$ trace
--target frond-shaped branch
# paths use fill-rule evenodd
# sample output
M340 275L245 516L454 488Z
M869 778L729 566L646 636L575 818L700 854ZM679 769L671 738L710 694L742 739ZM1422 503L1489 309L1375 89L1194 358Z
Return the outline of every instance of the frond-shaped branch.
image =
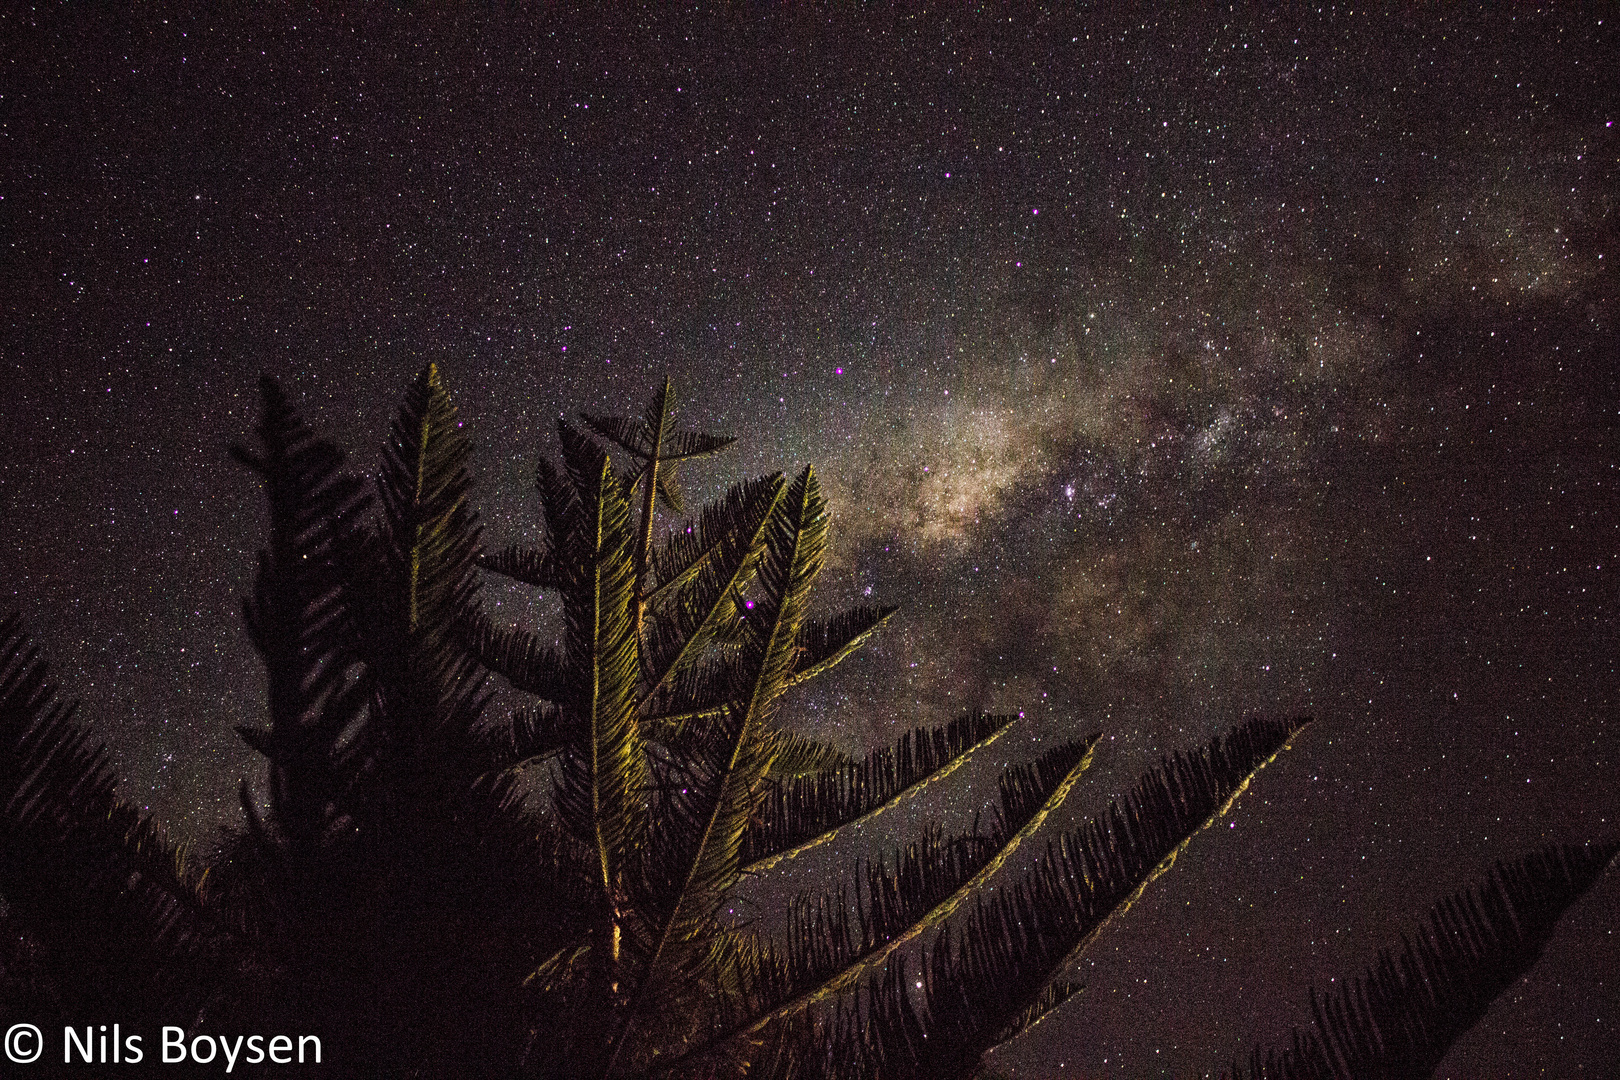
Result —
M360 719L369 691L349 675L358 658L353 648L353 596L341 570L340 548L353 543L352 533L369 500L359 479L342 472L344 455L332 442L314 437L273 378L261 378L262 415L257 428L258 447L234 444L230 453L260 477L268 500L270 541L260 553L253 594L244 601L244 621L267 672L270 728L238 728L245 740L269 759L270 798L278 836L296 850L308 851L319 845L331 827L340 790L345 785L339 744L345 730Z
M578 724L570 721L562 708L550 702L542 702L514 709L503 721L486 725L480 731L480 741L490 752L493 769L514 769L555 755L571 742L579 742L583 737Z
M571 833L593 853L595 881L610 909L621 904L625 862L641 849L644 833L643 802L648 785L647 762L635 711L637 677L630 511L607 456L567 424L559 424L569 481L577 495L572 501L577 517L567 523L568 546L558 549L566 583L564 593L571 692L563 703L579 736L562 760L556 798L558 808Z
M1367 1077L1417 1080L1431 1075L1460 1036L1482 1017L1495 999L1524 975L1541 955L1563 913L1596 883L1620 848L1618 842L1582 846L1550 846L1512 863L1498 863L1487 880L1439 902L1414 940L1403 935L1399 951L1383 949L1375 966L1331 995L1310 994L1315 1029L1295 1033L1291 1048L1265 1054L1254 1050L1248 1075L1253 1080L1336 1080Z
M511 545L498 552L483 554L478 558L478 565L482 568L528 585L544 589L560 589L562 582L558 566L550 549L523 548L517 545Z
M652 443L646 420L581 413L580 417L592 431L623 449L635 459L644 460L652 454Z
M710 455L728 447L737 441L733 436L716 436L691 432L676 432L668 435L664 443L664 452L661 456L664 460L675 461L686 460Z
M215 935L199 884L180 851L149 818L115 797L113 773L105 747L75 718L76 706L60 702L47 669L15 614L0 618L0 893L7 903L6 921L44 951L52 977L50 1006L69 1012L119 1010L124 1015L147 1016L167 994L170 1002L201 1000L214 978L199 966L200 952Z
M496 626L479 610L464 618L461 628L461 641L481 664L505 678L514 688L548 701L560 701L568 695L568 683L563 663L554 648L544 645L532 634L517 628Z
M20 617L10 613L0 620L0 742L0 797L8 835L28 833L60 837L70 831L84 814L99 815L117 802L113 793L114 776L104 748L75 717L76 706L60 703L44 662L23 630Z
M1010 767L1000 776L1001 811L988 835L975 832L947 843L934 831L908 847L892 869L879 865L867 866L865 894L856 896L856 913L852 916L845 894L833 894L797 909L785 957L776 961L766 954L754 1008L759 1016L743 1030L750 1034L826 1000L878 969L901 947L942 924L975 896L1059 807L1090 763L1098 735L1052 749L1030 764Z
M648 574L655 502L661 500L672 513L685 512L675 468L679 461L711 454L736 442L734 438L673 431L675 395L672 381L666 378L660 391L652 396L640 421L585 413L580 414L592 431L627 451L638 464L625 478L627 492L637 484L643 484L641 520L635 552L635 572L641 605L648 600ZM637 608L638 634L642 608Z
M747 685L745 661L735 648L722 651L717 650L665 680L663 686L644 703L642 710L644 724L653 738L661 743L675 740L694 723L711 721L723 716L735 701L740 688Z
M672 677L676 677L706 656L718 636L734 627L740 617L736 601L753 577L759 555L764 549L765 529L783 494L779 478L768 479L733 489L733 499L707 507L694 534L705 548L690 570L679 576L679 585L663 594L656 616L648 621L645 650L648 686L642 700L651 700Z
M711 753L686 764L686 783L678 790L671 787L653 818L657 823L638 908L648 916L645 971L631 999L629 1021L617 1044L612 1061L617 1064L651 1000L714 970L722 944L715 916L739 874L738 854L745 829L757 806L760 784L770 766L766 725L792 670L798 631L824 557L828 513L812 469L804 469L769 515L757 575L760 597L743 618L744 638L734 670L738 679L724 717L714 723Z
M766 792L758 817L744 837L743 857L748 872L758 872L831 839L839 829L874 815L927 784L945 778L965 761L968 754L998 739L1018 717L968 714L939 729L918 728L904 735L892 749L877 750L861 761L773 787Z
M769 745L767 751L771 761L766 774L767 779L782 781L843 769L855 764L847 754L833 744L799 735L788 731L778 730L768 734Z
M869 1021L860 1034L860 1047L840 1045L836 1051L883 1062L883 1075L899 1077L971 1076L984 1052L1041 1019L1040 1007L1066 998L1047 989L1113 918L1125 912L1153 879L1168 869L1192 837L1227 811L1258 769L1274 758L1306 721L1254 721L1243 725L1196 753L1175 755L1140 780L1122 804L1114 804L1102 817L1048 845L1045 858L1014 887L979 896L967 920L934 944L925 964L923 1005L915 1005L906 984L887 978L867 983Z
M672 381L667 378L660 390L653 395L639 420L582 413L581 417L593 431L629 452L638 460L645 462L656 457L659 461L674 461L712 454L734 443L735 437L706 435L697 433L676 433L671 428L676 403Z
M800 654L792 680L795 685L805 682L829 670L854 652L879 630L898 609L895 605L880 608L858 607L838 614L829 619L813 621L802 627L799 640Z
M696 577L700 570L739 534L753 537L787 487L782 474L774 474L735 485L720 499L704 508L696 519L687 521L681 529L674 532L652 556L645 590L647 602L656 607Z
M466 497L472 483L467 469L472 447L461 432L455 409L443 389L435 366L429 365L412 385L391 429L377 483L384 511L384 538L403 584L406 622L410 630L444 632L465 609L477 582L470 569L477 563L479 526Z
M353 557L346 571L362 584L368 607L356 630L365 663L377 679L376 713L361 735L371 796L360 796L366 813L385 815L378 824L390 830L411 819L398 813L404 805L436 804L465 792L486 764L472 734L488 697L484 678L463 639L476 605L480 525L469 501L471 447L435 366L429 365L413 382L392 425L377 480L381 509L378 536L365 552Z

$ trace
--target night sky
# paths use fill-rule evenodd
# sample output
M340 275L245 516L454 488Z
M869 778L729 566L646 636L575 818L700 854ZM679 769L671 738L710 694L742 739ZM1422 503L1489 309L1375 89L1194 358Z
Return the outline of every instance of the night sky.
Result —
M410 377L435 361L474 435L487 546L535 538L534 464L564 411L637 412L667 372L681 391L686 426L740 436L739 447L684 475L694 503L743 477L815 463L835 512L821 604L902 603L889 631L787 710L784 719L859 752L974 707L1028 714L996 765L1061 733L1107 733L1075 811L1096 811L1154 760L1256 714L1318 719L1080 966L1086 993L997 1063L1020 1077L1194 1075L1309 1021L1307 988L1357 973L1441 897L1535 846L1620 833L1616 584L1620 577L1620 13L1603 7L1482 16L1301 9L1273 18L1214 11L1169 23L1122 15L831 16L760 9L586 19L549 12L266 13L231 22L147 5L135 12L9 5L0 22L0 585L117 758L128 796L202 844L237 817L235 782L262 769L231 728L262 717L262 675L238 617L265 525L259 491L224 448L250 431L265 370L368 472ZM1540 965L1453 1051L1442 1076L1614 1075L1620 1063L1620 884L1612 873L1568 916ZM546 603L492 584L485 597L505 622L549 626ZM959 817L987 804L994 773L981 767L944 809ZM935 810L923 806L868 843L894 843Z

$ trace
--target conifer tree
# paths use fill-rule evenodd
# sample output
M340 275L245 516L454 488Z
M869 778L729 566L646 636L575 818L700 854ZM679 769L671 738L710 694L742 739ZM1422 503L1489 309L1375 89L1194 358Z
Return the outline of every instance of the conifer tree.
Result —
M1001 771L997 814L956 834L928 828L890 856L861 863L823 895L800 895L780 924L739 925L726 916L741 883L888 813L1006 735L1018 718L970 714L857 759L791 728L793 694L883 629L894 607L817 614L811 596L828 545L829 513L813 469L740 483L686 520L678 465L725 448L732 438L676 429L674 388L667 380L638 418L591 415L557 428L562 460L537 464L538 542L485 553L471 497L470 444L435 368L428 367L405 395L372 485L350 475L336 446L314 435L269 378L256 439L232 452L265 486L271 531L243 617L268 674L267 722L238 730L266 760L265 810L244 782L241 825L221 841L205 875L149 821L116 799L106 753L57 695L17 619L0 622L0 895L5 901L0 1003L67 1022L115 1006L129 1016L191 1016L194 1029L321 1032L339 1074L360 1076L713 1077L972 1077L990 1050L1020 1035L1080 990L1066 975L1080 956L1303 729L1305 720L1254 720L1160 764L1098 818L1064 832L1049 822L1085 773L1100 733L1091 731ZM1438 908L1419 937L1336 996L1312 1000L1317 1025L1285 1049L1251 1055L1248 1074L1267 1077L1426 1075L1492 999L1534 963L1560 914L1595 882L1618 849L1614 842L1533 853ZM563 614L560 641L493 621L479 599L484 574L539 589Z

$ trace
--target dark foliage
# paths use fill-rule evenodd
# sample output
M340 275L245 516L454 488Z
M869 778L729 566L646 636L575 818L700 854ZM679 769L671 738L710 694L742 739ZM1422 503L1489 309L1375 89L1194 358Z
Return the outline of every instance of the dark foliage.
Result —
M117 797L107 751L76 717L76 707L59 701L47 669L14 615L0 619L0 894L5 904L5 945L0 957L5 1014L61 1023L110 1014L155 1021L160 1000L168 1015L195 1015L211 996L211 951L197 875L156 824Z
M1550 846L1510 864L1500 863L1484 882L1439 903L1415 939L1403 936L1400 950L1383 950L1376 965L1332 995L1310 995L1314 1029L1295 1033L1291 1046L1281 1050L1254 1051L1247 1074L1234 1066L1228 1076L1241 1080L1337 1080L1341 1078L1395 1080L1430 1076L1453 1044L1484 1015L1492 1001L1527 972L1544 950L1563 911L1592 886L1620 849L1620 842L1584 846Z
M408 389L370 486L347 472L341 450L312 434L268 378L255 441L231 451L264 484L271 531L243 617L268 674L266 723L238 730L267 761L262 797L242 785L243 825L224 837L200 875L154 824L117 799L106 752L58 696L15 617L0 622L0 994L7 1013L76 1024L110 1015L208 1030L286 1030L321 1035L330 1073L359 1076L967 1077L981 1071L985 1054L1076 996L1071 964L1300 731L1305 721L1249 721L1197 751L1169 757L1096 820L1054 836L1046 824L1082 778L1099 735L1091 733L1001 770L998 813L955 835L935 828L817 896L799 896L781 925L738 925L730 915L739 885L938 784L1018 721L974 714L856 759L781 722L792 694L882 630L893 607L813 615L810 601L827 545L828 511L813 470L739 484L658 539L658 512L685 514L677 464L727 447L731 438L676 430L674 390L667 381L639 418L585 415L585 429L559 424L561 461L538 464L539 542L486 555L471 500L470 443L434 368ZM1251 1066L1258 1076L1420 1075L1538 955L1559 915L1594 882L1616 851L1610 847L1552 850L1499 870L1485 887L1443 904L1422 936L1336 998L1314 1000L1318 1029ZM498 574L551 595L564 618L559 641L495 622L480 605L481 573ZM492 702L503 683L522 702L497 714Z

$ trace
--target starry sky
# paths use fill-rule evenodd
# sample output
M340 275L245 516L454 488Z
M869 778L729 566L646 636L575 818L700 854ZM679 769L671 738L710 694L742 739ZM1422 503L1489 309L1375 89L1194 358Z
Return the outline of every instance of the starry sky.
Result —
M1616 834L1616 579L1619 562L1620 36L1612 9L1387 12L1303 7L1269 17L1209 8L1166 22L1131 4L1078 13L836 14L760 6L583 17L550 10L331 14L280 8L230 19L152 4L133 11L6 8L0 29L0 601L20 611L121 768L127 795L199 842L236 817L235 782L260 770L231 727L260 718L263 681L238 617L265 523L257 490L224 450L253 425L259 372L278 376L313 423L371 471L390 416L414 372L435 361L477 440L478 497L490 547L535 537L531 473L564 411L635 412L667 372L688 426L740 436L737 448L685 473L693 498L746 476L815 463L835 512L822 604L902 603L889 631L787 710L793 724L859 752L971 708L1027 712L1021 743L1106 732L1073 814L1096 811L1152 762L1251 715L1311 714L1318 720L1082 963L1083 997L996 1063L1018 1077L1194 1075L1308 1021L1307 988L1358 972L1441 897L1538 844ZM1607 924L1620 896L1613 874L1568 915L1542 963L1455 1049L1441 1075L1597 1075L1620 1063L1620 947ZM995 775L983 768L944 805L912 808L872 843L893 844L929 815L982 809ZM507 622L547 626L544 600L492 585L485 596Z

